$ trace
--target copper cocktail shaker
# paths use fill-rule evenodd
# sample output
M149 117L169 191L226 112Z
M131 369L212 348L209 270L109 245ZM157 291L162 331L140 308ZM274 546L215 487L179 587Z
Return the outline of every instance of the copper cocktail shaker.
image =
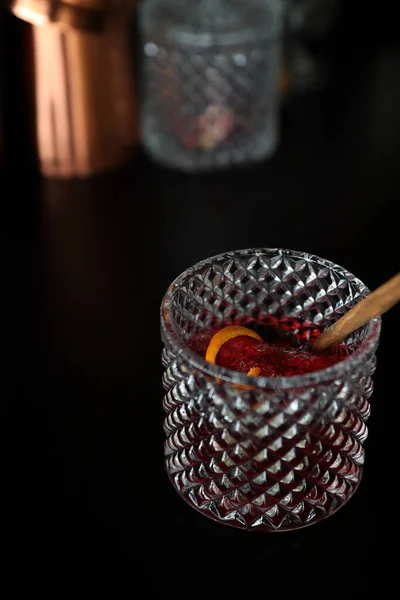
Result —
M13 0L12 9L15 15L31 23L33 31L37 146L42 173L51 177L84 177L117 167L126 161L138 141L137 112L128 30L129 18L134 2L130 0Z

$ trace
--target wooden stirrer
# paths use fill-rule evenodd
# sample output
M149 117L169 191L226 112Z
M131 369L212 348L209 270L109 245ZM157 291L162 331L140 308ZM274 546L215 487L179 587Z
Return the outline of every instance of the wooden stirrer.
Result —
M319 353L336 344L344 340L346 336L365 324L371 319L377 316L385 313L400 301L400 273L399 273L366 297L320 335L312 344L311 348L313 352Z

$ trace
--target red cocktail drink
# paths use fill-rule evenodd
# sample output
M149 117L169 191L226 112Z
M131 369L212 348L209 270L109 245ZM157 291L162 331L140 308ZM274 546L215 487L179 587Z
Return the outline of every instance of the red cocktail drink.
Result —
M178 493L197 510L219 522L254 531L282 531L303 527L325 518L343 506L353 494L361 480L364 461L364 442L367 436L366 420L370 411L368 400L372 392L371 376L375 367L375 356L380 330L380 319L375 319L328 353L316 356L310 353L308 343L369 291L361 282L342 268L317 257L291 251L261 249L228 253L199 263L181 275L168 290L162 305L162 335L165 347L163 355L165 396L164 400L166 441L165 452L167 472ZM206 359L212 339L226 327L245 327L254 331L261 339L240 335L222 344L214 355L213 363Z

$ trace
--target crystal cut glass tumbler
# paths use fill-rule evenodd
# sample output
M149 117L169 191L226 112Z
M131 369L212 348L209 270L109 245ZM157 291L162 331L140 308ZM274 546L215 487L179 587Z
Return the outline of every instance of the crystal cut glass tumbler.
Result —
M163 343L165 431L165 458L168 475L179 495L201 513L219 522L247 530L273 532L301 528L322 520L341 508L351 497L361 481L364 461L364 442L367 437L366 421L370 413L369 399L373 388L371 379L376 363L375 355L379 340L381 320L376 318L347 338L346 343L352 354L341 362L323 370L299 376L275 378L253 377L210 364L190 349L190 339L223 325L262 322L273 316L277 318L292 317L322 328L327 327L370 292L362 282L340 266L313 255L283 249L251 249L226 253L201 262L181 274L169 288L163 300L161 311L161 327Z
M284 0L166 0L150 0L142 5L140 20L143 53L142 142L149 156L161 164L189 172L218 170L260 161L272 155L276 149L279 135L278 112L278 80L283 32Z

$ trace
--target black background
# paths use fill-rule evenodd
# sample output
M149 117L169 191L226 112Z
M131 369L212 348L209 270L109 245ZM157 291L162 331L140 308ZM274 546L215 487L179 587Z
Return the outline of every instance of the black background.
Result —
M378 582L384 598L395 572L392 545L398 540L397 451L398 402L396 341L400 323L399 308L385 316L372 408L365 474L360 490L345 508L325 522L300 532L268 535L249 534L217 525L194 512L175 494L163 468L159 307L165 288L184 268L203 258L229 249L260 246L293 248L316 253L347 267L373 288L400 270L397 207L400 200L400 45L394 6L384 1L369 8L360 1L348 1L336 27L322 49L331 62L334 74L327 90L293 99L282 110L282 138L279 152L267 163L232 173L198 177L169 172L151 164L139 153L122 171L83 182L41 181L34 169L28 59L22 49L29 46L29 27L1 14L3 165L0 181L0 219L2 435L4 443L2 474L5 569L16 589L21 583L37 590L49 589L55 597L72 584L77 594L85 580L91 591L111 578L114 598L124 596L116 588L128 576L128 594L230 596L279 594L281 598L338 595L351 598Z

